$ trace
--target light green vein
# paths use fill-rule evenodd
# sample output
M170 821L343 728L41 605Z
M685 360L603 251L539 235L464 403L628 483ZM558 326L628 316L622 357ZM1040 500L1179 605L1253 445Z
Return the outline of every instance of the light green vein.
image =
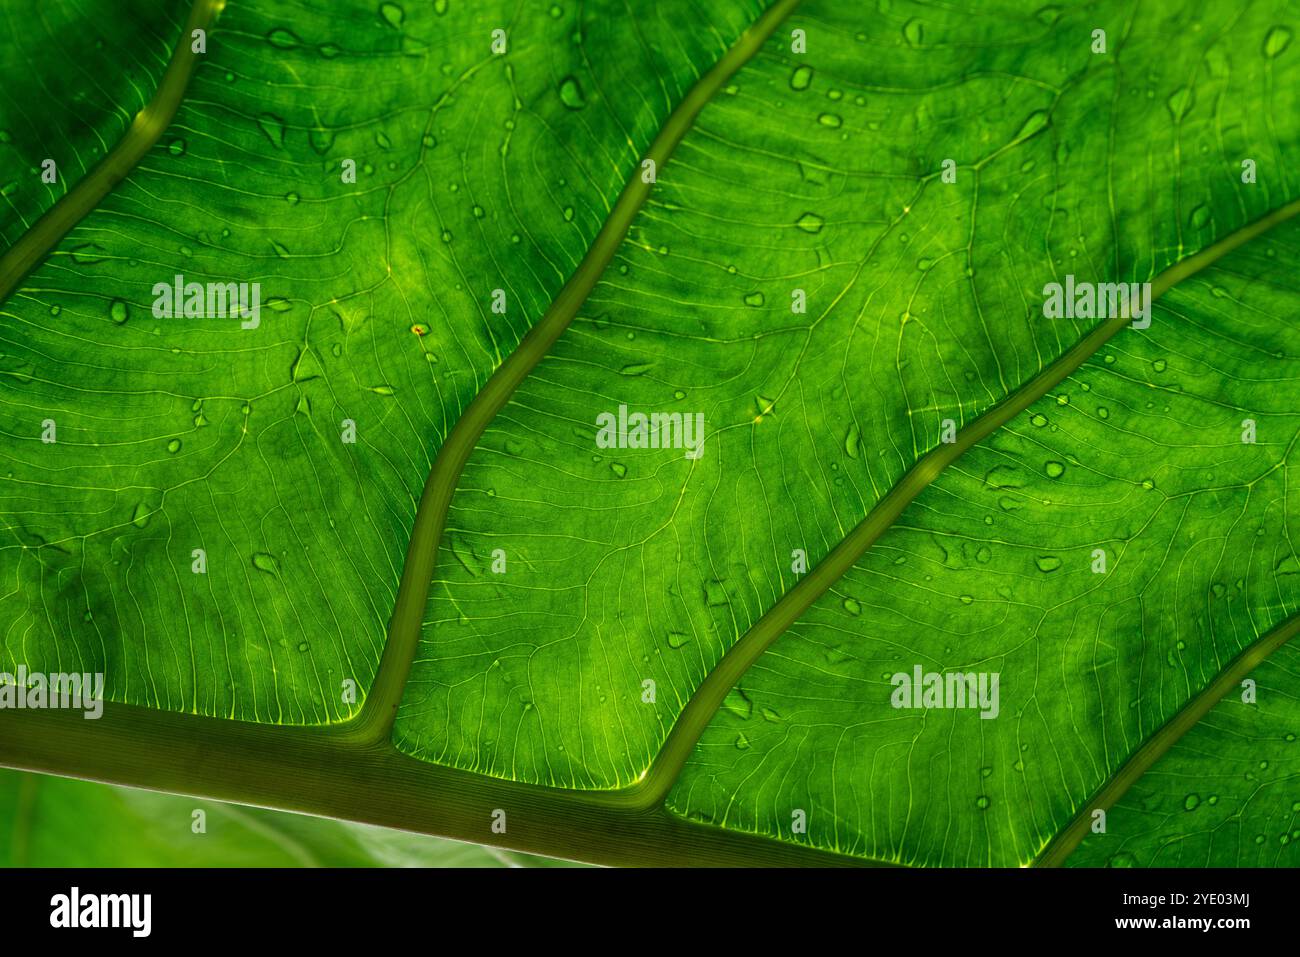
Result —
M4 302L32 270L43 261L59 242L127 176L153 147L174 118L202 53L194 53L192 37L195 30L208 31L225 6L225 0L195 0L157 90L146 106L137 113L128 131L98 164L44 214L0 259L0 303Z
M1300 615L1294 615L1250 644L1222 670L1215 680L1189 701L1138 749L1079 810L1070 823L1053 838L1035 860L1034 867L1059 867L1087 834L1093 824L1093 811L1110 809L1142 775L1222 699L1271 654L1300 632Z
M766 649L843 576L896 521L906 507L963 453L1009 422L1065 379L1132 321L1125 314L1102 323L1046 368L958 432L954 443L940 445L921 457L878 504L822 561L770 608L726 653L689 700L643 779L636 786L642 800L652 803L665 799L706 727L729 692ZM1296 200L1237 230L1203 250L1166 269L1152 281L1152 299L1280 223L1300 214L1300 200Z

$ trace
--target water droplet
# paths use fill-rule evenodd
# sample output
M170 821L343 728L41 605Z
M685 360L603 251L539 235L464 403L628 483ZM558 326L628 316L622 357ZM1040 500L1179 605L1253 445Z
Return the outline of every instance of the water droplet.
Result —
M1284 26L1273 26L1265 37L1263 51L1266 58L1275 58L1287 49L1292 39L1292 33L1290 29Z
M266 553L255 553L252 557L252 563L254 567L261 571L274 575L278 575L279 571L278 561L273 555Z
M1195 207L1192 211L1190 217L1190 222L1193 228L1200 229L1209 224L1211 218L1211 214L1208 206L1202 204Z
M285 50L295 49L301 45L302 41L296 34L286 28L276 27L265 36L269 43L278 49Z
M1057 570L1062 567L1063 563L1059 557L1051 555L1045 556L1038 556L1035 560L1036 565L1041 572L1048 573Z
M1186 797L1183 803L1184 809L1187 811L1192 811L1200 804L1200 796L1194 793L1190 793Z
M903 31L904 36L908 44L913 47L918 47L922 45L924 29L922 21L918 18L914 18L909 20L904 24Z
M1065 471L1065 465L1057 461L1048 461L1045 465L1045 472L1048 477L1055 479L1061 477Z
M845 598L842 603L844 610L855 617L861 615L861 606L859 602L851 598Z
M747 737L742 733L736 737L735 744L736 748L740 750L746 750L750 748L750 743Z
M284 196L285 201L291 206L296 205L300 202L300 197L298 193L294 192L289 192Z
M309 650L309 644L305 641L301 641L297 646L297 650L304 653Z
M829 128L836 129L842 127L842 119L838 114L832 113L823 113L817 118L820 124Z
M801 230L810 234L816 234L820 232L824 225L824 220L820 215L810 212L805 212L795 224Z
M1047 112L1043 110L1038 110L1030 114L1025 120L1015 138L1017 140L1027 139L1044 129L1049 124L1049 118Z
M335 137L334 131L323 129L325 128L317 128L309 131L309 142L314 151L320 155L324 155L328 154L333 145Z
M396 391L394 387L388 384L381 384L371 387L370 391L375 394L383 396L390 396L394 395Z
M150 517L153 510L144 503L140 503L135 506L132 517L132 522L136 527L143 528L148 525Z
M748 306L757 308L763 306L765 302L765 297L762 292L756 291L745 295L743 300Z
M399 4L386 0L379 7L379 12L382 18L389 24L394 27L400 27L404 20L404 10Z
M559 92L561 100L566 107L572 110L579 110L585 107L586 103L584 95L578 80L571 75L564 78L560 85Z
M167 451L172 454L177 453L180 449L182 444L180 440L173 438L167 443Z
M1031 416L1030 421L1033 426L1041 428L1048 424L1048 420L1046 416L1041 413L1035 413Z
M753 703L740 688L734 688L724 697L723 708L728 712L742 719L747 720L751 718L753 709Z
M1194 100L1194 93L1190 87L1181 87L1168 97L1166 104L1174 120L1179 121L1189 112Z
M798 65L792 73L790 80L790 86L793 90L802 91L809 87L813 76L813 72L812 68L806 65Z
M101 263L106 257L104 248L96 243L84 243L73 248L70 253L74 262L79 265L91 265Z
M126 303L118 298L112 301L109 312L111 320L120 325L126 322L129 318L129 309Z
M168 144L167 148L170 155L177 157L184 155L187 149L187 142L182 138L174 138Z
M620 374L628 376L638 376L644 374L652 369L654 364L651 362L644 362L642 363L636 363L623 366L620 370Z
M285 120L271 113L262 113L257 119L257 125L262 132L276 148L283 148L285 133Z
M857 458L859 453L860 436L858 428L856 424L849 426L845 439L845 451L850 457Z
M975 803L978 808L982 810L987 809L991 803L990 799L985 795L981 795L976 798Z
M1126 851L1121 851L1111 856L1106 862L1106 867L1111 868L1134 868L1138 866L1137 858L1131 853Z
M1045 26L1053 26L1060 17L1061 11L1059 7L1051 6L1045 6L1037 11L1035 15L1036 19Z
M316 48L320 56L325 59L334 59L341 53L341 49L338 45L331 43L323 43Z
M448 0L435 0L434 5L434 12L439 16L444 16L448 12L449 6Z
M610 465L611 470L617 477L621 479L625 477L627 473L627 469L625 465L621 463L615 462Z
M667 636L667 642L670 648L675 649L680 649L691 641L690 636L677 632L670 632Z
M972 595L961 595L959 599L962 603L968 605L972 604L974 600Z

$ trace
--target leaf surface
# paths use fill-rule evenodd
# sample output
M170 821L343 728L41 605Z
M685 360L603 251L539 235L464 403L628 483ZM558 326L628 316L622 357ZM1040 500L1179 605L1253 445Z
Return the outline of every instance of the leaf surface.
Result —
M1300 134L1294 11L1277 4L1206 10L1175 2L1064 7L883 5L874 13L830 0L772 4L339 4L327 14L285 1L226 9L166 135L0 308L0 421L5 421L0 669L106 672L108 698L143 729L149 708L187 718L309 726L284 740L295 756L362 761L377 728L411 762L485 776L484 794L551 785L606 823L666 796L673 841L682 819L870 860L946 865L1029 864L1233 658L1297 613L1294 486L1300 344L1291 325L1299 238L1294 155ZM1160 294L1147 329L1044 315L1044 284L1067 281L1155 283ZM999 675L998 715L893 707L894 676L913 670ZM258 322L154 316L155 283L259 282L265 306ZM700 429L663 447L610 447L596 438L601 415L675 414ZM73 152L88 164L148 93L130 75L89 108ZM145 76L181 18L169 9L131 47ZM418 554L434 562L421 632L394 639L411 593L425 606ZM11 243L56 197L27 174ZM1161 827L1135 815L1122 852L1154 860ZM374 767L405 800L421 778L386 754ZM264 767L269 739L257 728L210 736L250 744L249 766ZM1243 716L1223 704L1214 721L1283 721L1277 702ZM1134 800L1153 808L1167 795L1156 777ZM0 98L0 130L17 126L17 100ZM28 39L0 48L9 63L27 57ZM456 487L444 516L428 488ZM494 28L510 37L506 56L489 49Z

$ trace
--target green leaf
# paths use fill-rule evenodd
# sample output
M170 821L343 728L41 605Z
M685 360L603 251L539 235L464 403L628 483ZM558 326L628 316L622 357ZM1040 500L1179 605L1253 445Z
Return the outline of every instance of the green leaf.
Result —
M754 16L746 2L627 33L605 19L579 25L576 6L556 17L545 8L412 5L396 25L368 3L313 14L292 3L229 6L170 129L181 150L160 142L4 305L0 394L13 440L5 445L10 480L0 501L11 534L0 555L8 582L0 614L21 639L0 649L0 667L105 672L110 699L181 712L284 724L335 723L354 714L374 676L421 484L449 427L580 260L643 146L696 75ZM155 318L153 286L178 274L197 282L261 282L264 306L260 329L243 329L236 319ZM518 45L504 63L464 33L474 18L510 24ZM655 97L620 80L630 63L657 78ZM581 109L561 96L570 77L586 91ZM506 314L491 313L492 291L506 291ZM344 159L356 162L357 184L341 183ZM206 552L206 574L192 574L195 548ZM40 442L46 420L57 423L57 443ZM356 424L356 444L342 442L346 419Z
M1059 863L1093 810L1115 811L1107 839L1146 864L1161 830L1127 813L1123 792L1243 675L1295 631L1300 568L1292 497L1300 367L1294 312L1300 83L1285 10L1107 3L1085 9L885 4L873 12L828 0L649 5L341 4L324 15L284 1L250 6L196 0L185 25L160 30L176 48L149 104L109 157L0 258L0 385L7 434L0 669L106 673L104 727L56 712L0 712L0 762L351 818L609 863L882 862L928 865ZM199 282L260 282L261 320L154 318L152 301L175 274ZM1046 283L1152 283L1150 326L1129 314L1048 318ZM896 675L998 675L997 708L898 708ZM610 447L597 428L630 412L676 416L697 429L661 447ZM206 53L187 45L194 23L210 27ZM24 224L50 203L33 193Z
M78 3L12 0L0 12L0 73L6 78L0 96L0 247L8 248L123 136L157 84L179 27L178 16L183 7L174 0L84 0ZM54 160L54 182L46 182L41 176L44 161Z
M1068 860L1069 866L1149 867L1255 866L1268 867L1294 866L1300 834L1295 833L1298 796L1295 789L1300 709L1295 690L1300 654L1294 646L1283 647L1251 674L1259 700L1253 705L1242 703L1240 691L1230 694L1152 767L1110 811L1106 835L1088 835Z
M810 843L906 864L1011 866L1029 863L1135 750L1247 646L1300 608L1297 515L1286 503L1296 477L1300 413L1300 333L1284 318L1300 290L1291 267L1300 253L1300 228L1292 221L1173 288L1155 307L1150 330L1124 332L1056 389L937 477L857 565L746 676L740 686L756 708L747 721L724 712L710 725L669 800L670 807L728 826L789 836L792 808L806 808ZM997 719L983 720L979 711L894 708L894 674L924 672L999 674ZM1113 849L1135 838L1122 821L1112 820L1097 845ZM1227 749L1229 767L1254 757L1255 748ZM1256 445L1241 441L1245 417L1256 421ZM1295 696L1274 683L1265 696Z

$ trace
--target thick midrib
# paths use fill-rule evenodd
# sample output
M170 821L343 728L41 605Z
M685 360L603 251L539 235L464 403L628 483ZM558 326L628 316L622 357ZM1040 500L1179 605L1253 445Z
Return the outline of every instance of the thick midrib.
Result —
M1080 809L1071 822L1052 839L1035 860L1034 866L1052 867L1061 865L1089 832L1093 822L1092 815L1095 810L1108 811L1142 775L1243 679L1271 654L1300 632L1300 614L1296 614L1251 643L1221 671L1217 677L1154 733L1133 754Z
M1070 375L1132 320L1120 315L1101 324L1050 365L958 432L953 443L940 445L921 457L855 528L814 568L775 603L723 656L686 704L645 776L636 786L645 801L664 800L723 698L766 649L843 576L896 521L908 504L964 452L1002 427ZM1176 285L1276 225L1300 213L1300 200L1296 200L1237 230L1203 250L1171 266L1151 281L1152 301Z
M193 52L193 30L209 30L224 7L226 0L195 0L183 29L157 89L147 105L137 113L128 131L94 168L37 220L0 259L0 304L5 302L31 270L45 258L74 226L99 205L103 198L127 176L153 147L175 116L201 55Z
M417 648L440 542L451 500L462 471L483 432L566 329L607 268L653 188L641 176L641 162L653 159L657 173L662 173L672 153L693 124L702 109L756 52L801 0L779 0L764 12L695 84L669 116L622 191L585 256L545 313L493 374L458 419L435 458L417 508L405 562L378 671L355 724L355 732L364 739L388 740Z

